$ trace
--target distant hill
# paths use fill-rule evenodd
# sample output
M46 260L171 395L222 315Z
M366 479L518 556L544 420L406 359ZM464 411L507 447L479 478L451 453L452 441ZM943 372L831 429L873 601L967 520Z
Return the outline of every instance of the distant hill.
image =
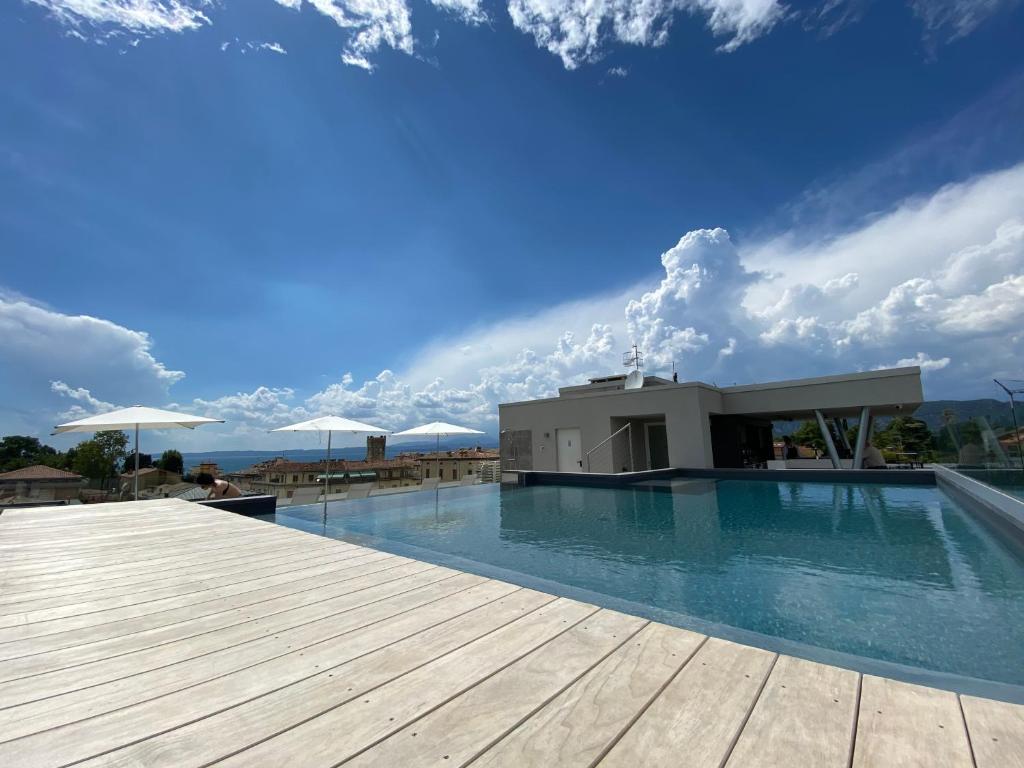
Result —
M972 400L945 400L925 401L913 415L926 422L933 431L942 427L944 423L943 415L946 410L951 411L958 421L968 421L980 417L985 418L991 426L1011 427L1012 423L1009 402L989 398ZM1024 404L1018 403L1016 407L1016 415L1019 423L1024 425Z

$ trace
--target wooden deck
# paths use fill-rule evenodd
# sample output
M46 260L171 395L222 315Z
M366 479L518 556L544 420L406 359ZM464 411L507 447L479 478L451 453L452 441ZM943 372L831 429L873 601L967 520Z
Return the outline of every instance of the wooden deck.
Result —
M751 648L489 579L279 527L185 502L159 501L9 511L0 516L0 766L288 766L651 766L1024 766L1024 707L900 683Z

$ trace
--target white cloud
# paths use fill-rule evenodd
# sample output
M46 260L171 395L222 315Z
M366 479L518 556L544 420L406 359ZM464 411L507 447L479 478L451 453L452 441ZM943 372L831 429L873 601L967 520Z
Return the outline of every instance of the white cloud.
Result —
M50 387L52 392L74 401L67 409L59 414L62 420L67 421L75 420L115 409L115 405L98 399L92 396L89 390L84 388L74 388L61 381L52 381Z
M60 22L76 30L85 27L90 27L101 33L128 31L138 34L151 34L193 30L211 22L201 9L209 4L203 0L27 0L46 9Z
M926 374L946 368L952 360L948 357L944 357L939 359L933 359L928 355L919 351L914 357L907 358L903 358L891 365L881 365L876 367L875 370L916 366L920 367L923 374Z
M995 14L1016 4L1019 0L909 0L909 4L915 15L920 19L924 26L926 37L941 37L951 41L968 35L982 23Z
M288 53L278 42L265 42L258 45L260 49L284 55Z
M615 66L617 67L612 67L607 70L607 75L614 77L623 78L627 77L629 73L627 68L619 66Z
M779 0L541 0L507 0L507 11L515 27L533 38L538 46L559 57L568 70L600 59L611 43L658 47L667 41L672 23L680 16L699 17L715 37L725 38L718 50L731 51L771 31L773 27L794 13ZM218 6L213 0L26 0L49 11L73 36L84 39L129 33L141 35L189 31L213 23L207 14ZM305 0L307 4L345 31L341 59L344 63L373 71L373 57L383 47L413 55L416 48L410 0ZM924 26L926 38L955 39L969 34L983 21L1018 0L908 0L909 6ZM830 32L859 19L870 0L824 0L819 7L801 12L806 23ZM481 0L427 0L463 24L480 25L490 20ZM303 9L303 0L273 0L281 6L296 11ZM612 67L608 75L623 76L626 70Z
M782 17L783 7L777 0L646 0L640 3L629 0L509 0L508 9L514 25L522 31L532 35L537 45L558 56L569 70L583 63L601 58L606 44L611 41L635 45L658 46L666 42L674 16L680 12L704 15L713 34L731 38L721 46L722 50L731 50L767 32Z

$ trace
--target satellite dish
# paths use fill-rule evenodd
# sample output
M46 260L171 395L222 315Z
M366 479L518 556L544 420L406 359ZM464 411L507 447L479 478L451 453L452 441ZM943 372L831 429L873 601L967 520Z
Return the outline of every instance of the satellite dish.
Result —
M626 377L624 388L626 390L633 390L642 388L644 384L644 376L641 370L633 370Z

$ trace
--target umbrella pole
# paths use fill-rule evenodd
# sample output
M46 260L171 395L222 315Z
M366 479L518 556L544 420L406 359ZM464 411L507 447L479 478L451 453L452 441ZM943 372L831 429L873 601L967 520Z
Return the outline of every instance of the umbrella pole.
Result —
M137 422L135 425L135 439L134 462L134 500L138 502L139 494L139 426Z
M326 464L325 481L325 487L323 507L323 520L324 526L326 526L327 508L327 500L329 492L330 476L330 461L331 443L332 431L328 429L328 438Z

